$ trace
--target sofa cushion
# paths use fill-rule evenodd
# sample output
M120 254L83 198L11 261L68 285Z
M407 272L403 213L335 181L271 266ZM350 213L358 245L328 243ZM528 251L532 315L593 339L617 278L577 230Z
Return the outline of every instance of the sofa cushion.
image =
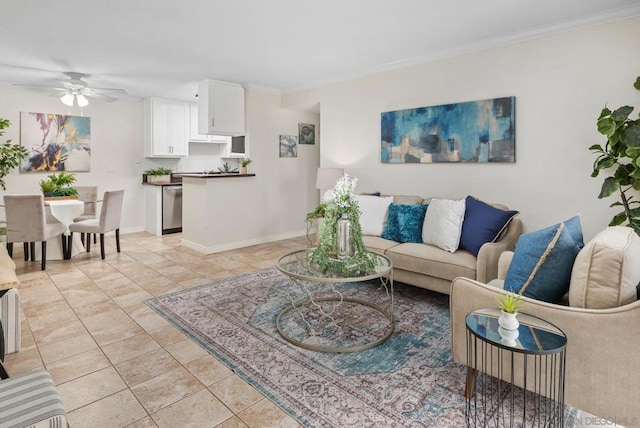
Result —
M371 251L378 252L376 253L384 254L388 249L398 245L399 243L395 241L385 239L381 237L369 235L363 235L363 242L365 246Z
M465 199L465 211L461 234L459 247L468 251L477 256L482 245L488 242L494 242L496 239L507 226L511 219L518 214L518 211L502 210L470 196Z
M388 249L384 254L393 261L394 269L401 269L419 273L447 280L452 280L458 276L462 276L470 278L476 278L477 266L477 258L468 252L463 250L452 253L443 250L434 246L415 243L402 243Z
M398 204L415 205L423 204L424 200L423 198L419 196L409 195L393 195L393 202Z
M547 228L521 235L516 245L513 257L505 278L505 289L539 300L555 303L568 291L573 264L580 249L584 246L579 216L575 216L563 222Z
M429 204L429 208L426 213L423 227L422 238L424 243L434 245L447 251L451 252L455 252L458 248L464 215L465 207L465 200L453 200L432 198Z
M636 287L640 282L640 238L630 227L616 226L607 228L596 236L581 250L576 258L573 268L569 292L569 305L577 307L599 309L617 307L637 300Z
M361 213L360 218L360 224L363 234L370 235L380 236L384 227L388 209L393 200L392 196L386 197L382 197L367 195L355 195Z
M427 210L427 205L410 205L391 203L388 210L387 222L380 237L387 239L403 243L405 242L422 243L422 231L425 214Z

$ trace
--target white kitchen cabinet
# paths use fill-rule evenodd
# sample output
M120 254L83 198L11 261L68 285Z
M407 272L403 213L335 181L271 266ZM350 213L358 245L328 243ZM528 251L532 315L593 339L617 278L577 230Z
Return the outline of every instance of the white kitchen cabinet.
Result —
M190 142L200 143L223 144L230 144L231 140L231 136L211 135L199 134L198 123L198 103L190 103Z
M199 130L199 134L226 135L235 136L245 134L245 92L243 87L238 84L213 80L206 80L199 83L198 90L198 112L199 118L198 122Z
M190 107L189 103L159 98L146 98L145 103L145 157L155 157L176 158L188 156L188 146L190 127Z

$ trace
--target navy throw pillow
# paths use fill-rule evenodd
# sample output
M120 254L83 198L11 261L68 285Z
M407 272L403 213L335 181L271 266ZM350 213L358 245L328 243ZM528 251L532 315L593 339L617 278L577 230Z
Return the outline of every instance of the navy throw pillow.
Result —
M518 293L535 299L552 303L557 303L569 289L573 265L578 252L584 247L583 236L579 216L575 216L561 223L533 232L521 235L517 243L512 260L505 278L504 289Z
M518 214L518 211L506 210L499 209L468 195L465 201L465 213L463 222L459 248L464 249L477 256L482 245L488 242L493 242L499 235L512 218Z
M387 221L380 237L402 243L408 242L417 243L422 243L422 228L427 208L427 205L411 205L391 203L388 208Z

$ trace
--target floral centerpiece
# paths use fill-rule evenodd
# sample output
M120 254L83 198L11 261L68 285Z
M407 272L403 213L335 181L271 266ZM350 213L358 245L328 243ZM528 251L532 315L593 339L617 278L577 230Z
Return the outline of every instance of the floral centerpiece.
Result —
M324 220L321 224L318 231L318 246L309 253L309 260L312 267L324 273L334 273L342 275L363 275L374 270L377 263L377 257L366 249L363 242L360 221L360 210L354 194L357 179L346 174L338 180L334 188L324 196ZM338 259L337 254L338 239L337 224L339 219L347 219L350 223L349 245L350 253L346 259Z

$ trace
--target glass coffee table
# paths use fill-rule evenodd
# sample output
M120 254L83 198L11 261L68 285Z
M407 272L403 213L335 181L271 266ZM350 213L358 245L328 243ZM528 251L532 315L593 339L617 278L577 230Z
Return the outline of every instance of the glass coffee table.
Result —
M288 253L278 260L277 267L287 278L287 293L290 303L279 314L276 321L277 330L283 338L294 345L313 351L340 353L356 352L375 347L389 338L394 330L393 303L393 281L391 260L381 254L373 253L376 259L376 266L372 271L352 276L331 272L324 273L314 269L309 262L308 255L314 249L304 249Z

